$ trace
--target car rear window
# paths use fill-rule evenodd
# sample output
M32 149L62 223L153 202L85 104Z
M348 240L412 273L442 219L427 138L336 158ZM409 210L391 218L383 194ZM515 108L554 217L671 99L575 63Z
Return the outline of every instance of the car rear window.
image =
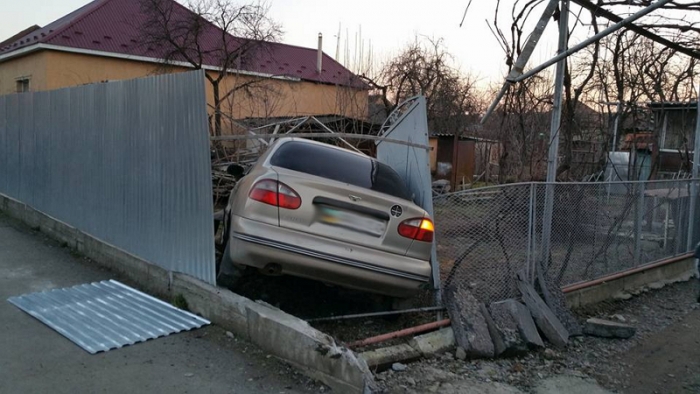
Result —
M407 200L412 200L404 183L397 173L390 167L373 159L346 151L320 145L294 141L283 143L270 159L272 165L321 177L373 190Z

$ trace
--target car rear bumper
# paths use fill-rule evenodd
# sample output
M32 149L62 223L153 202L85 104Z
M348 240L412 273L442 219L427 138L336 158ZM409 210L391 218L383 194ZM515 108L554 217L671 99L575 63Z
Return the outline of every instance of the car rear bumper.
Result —
M307 278L354 289L398 297L409 297L416 294L421 286L429 282L431 268L429 262L336 241L239 217L232 216L230 258L235 263L263 269L270 264L278 264L282 273ZM398 269L404 266L408 269Z

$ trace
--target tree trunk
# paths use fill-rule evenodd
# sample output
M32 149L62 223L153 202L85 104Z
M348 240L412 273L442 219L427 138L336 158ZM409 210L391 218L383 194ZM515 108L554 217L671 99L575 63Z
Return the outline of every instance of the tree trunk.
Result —
M214 136L221 136L222 132L222 125L221 104L219 87L219 83L217 80L216 82L212 81L213 92L214 106Z

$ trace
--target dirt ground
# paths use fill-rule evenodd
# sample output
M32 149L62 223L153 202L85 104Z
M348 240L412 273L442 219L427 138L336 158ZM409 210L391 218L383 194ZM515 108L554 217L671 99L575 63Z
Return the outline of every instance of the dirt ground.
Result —
M624 391L628 393L669 393L700 393L700 310L695 310L684 319L653 335L637 346L621 356L621 360L631 365L629 369L630 373L629 385Z

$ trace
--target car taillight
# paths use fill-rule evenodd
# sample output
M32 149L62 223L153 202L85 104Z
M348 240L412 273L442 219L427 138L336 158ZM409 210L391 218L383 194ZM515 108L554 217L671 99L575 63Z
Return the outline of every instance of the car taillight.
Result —
M398 228L398 232L401 236L424 242L433 242L434 226L430 219L418 218L406 220L399 224Z
M287 209L298 209L301 205L301 198L293 189L283 183L276 181L277 180L264 179L255 184L249 194L249 198L267 204Z

